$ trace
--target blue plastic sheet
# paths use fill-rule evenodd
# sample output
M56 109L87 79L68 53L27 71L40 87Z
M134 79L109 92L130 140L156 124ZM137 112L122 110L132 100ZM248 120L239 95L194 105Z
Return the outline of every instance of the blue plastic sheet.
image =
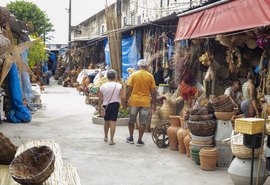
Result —
M16 123L26 122L30 122L32 118L30 110L25 106L23 104L23 99L22 92L20 84L19 75L17 67L15 64L13 64L9 73L9 85L10 95L11 105L10 110L7 117L9 122Z
M32 98L33 100L33 95L31 86L30 77L28 73L23 71L22 74L22 88L23 96L27 102L28 103L28 107L33 111L35 110L35 108L33 104L31 102ZM28 61L28 50L26 49L21 55L23 62L24 62L28 65L29 64Z
M138 45L138 40L140 40L140 35L138 34L134 34L133 36L129 35L125 35L122 39L122 75L125 80L128 76L127 68L132 68L137 69L137 63L140 58L140 53ZM107 65L110 66L110 56L108 40L106 38L105 43L105 57Z

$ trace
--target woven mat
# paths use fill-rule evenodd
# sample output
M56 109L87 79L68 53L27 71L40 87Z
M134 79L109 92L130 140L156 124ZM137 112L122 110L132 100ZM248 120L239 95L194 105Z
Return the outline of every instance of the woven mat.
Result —
M39 146L44 145L50 147L53 151L55 155L55 169L51 176L43 185L81 185L80 179L77 171L71 164L67 164L63 165L62 157L59 145L53 141L31 141L19 147L18 152L17 150L16 156L28 149L35 146ZM4 165L0 165L0 185L20 185L14 181L13 180L10 175L9 171L9 167Z

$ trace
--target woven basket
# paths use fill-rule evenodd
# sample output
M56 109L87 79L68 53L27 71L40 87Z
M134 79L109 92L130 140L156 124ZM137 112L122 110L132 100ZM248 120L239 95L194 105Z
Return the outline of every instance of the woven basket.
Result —
M232 112L234 110L235 106L231 101L229 102L228 102L225 104L221 106L217 107L214 108L215 112Z
M7 165L9 165L14 158L16 151L16 146L6 137L1 133L0 134L0 164Z
M227 103L227 102L231 102L231 99L229 95L222 95L215 98L212 98L211 103L212 104L214 108L219 107Z
M235 114L235 112L216 112L214 113L217 119L219 120L228 121L232 119L232 118Z
M190 115L189 118L191 121L205 121L210 120L214 117L213 116L212 114L207 114L209 115Z
M238 134L236 135L231 137L231 144L230 142L232 152L234 156L235 156L242 159L252 158L252 149L250 149L243 145L243 136L242 134ZM256 158L259 157L260 152L260 148L256 149L255 150L254 155Z
M263 132L264 124L264 119L256 118L240 118L235 120L235 131L243 134L247 134L251 135L261 133Z
M188 127L190 131L193 135L200 136L210 136L214 134L216 127L216 122L214 120L210 120L208 121L187 121Z
M54 170L55 156L53 152L49 147L45 146L42 146L38 147L33 147L25 151L16 157L12 162L10 166L10 172L12 176L13 179L17 182L21 184L29 184L33 185L36 184L40 184L44 182L50 177Z
M189 109L189 114L192 115L208 115L208 111L205 109L199 109L191 108L193 109Z

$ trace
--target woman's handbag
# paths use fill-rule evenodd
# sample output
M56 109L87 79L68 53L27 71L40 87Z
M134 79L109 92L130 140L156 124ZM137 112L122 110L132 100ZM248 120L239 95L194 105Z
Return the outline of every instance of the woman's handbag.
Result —
M108 105L106 105L105 109L104 107L100 107L102 108L99 110L99 116L101 117L105 117L106 113L106 110L112 97L114 93L116 86L117 83L115 81L115 85L112 93L108 102Z

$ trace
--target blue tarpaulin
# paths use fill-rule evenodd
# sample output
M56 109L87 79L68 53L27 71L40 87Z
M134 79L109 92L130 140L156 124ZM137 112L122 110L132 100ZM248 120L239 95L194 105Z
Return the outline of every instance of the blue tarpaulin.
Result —
M20 84L19 75L17 67L14 63L9 73L9 83L10 99L11 103L10 110L8 113L8 121L13 123L30 122L32 118L30 110L23 104L23 99L22 92Z
M126 35L122 37L122 75L125 80L128 76L127 68L132 68L137 69L137 63L140 58L140 53L138 45L139 42L137 41L140 39L140 35L138 34L134 34L133 36L129 35ZM108 40L106 38L105 43L105 57L107 65L110 66L110 56Z

